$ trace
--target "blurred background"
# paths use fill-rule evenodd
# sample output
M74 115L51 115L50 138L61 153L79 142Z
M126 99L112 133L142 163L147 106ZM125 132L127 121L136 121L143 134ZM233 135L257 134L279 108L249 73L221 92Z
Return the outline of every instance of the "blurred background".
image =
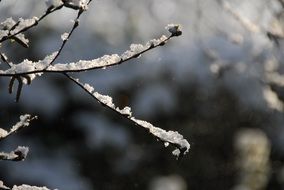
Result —
M85 92L62 76L57 74L46 74L34 80L30 86L24 86L19 104L15 102L15 95L8 94L9 78L0 77L0 127L7 129L17 122L21 114L29 113L40 117L27 128L1 142L0 150L9 152L19 145L28 146L30 150L28 157L24 162L0 162L0 178L8 186L24 184L46 186L51 189L70 190L89 190L93 189L114 190L136 189L161 190L219 190L223 189L242 190L284 189L284 151L283 84L283 23L284 3L280 0L156 0L152 1L148 0L93 0L88 9L80 18L80 23L56 63L65 63L96 58L106 54L121 53L128 49L131 43L144 43L168 32L163 28L170 23L178 23L182 25L183 35L170 41L165 46L157 48L145 54L140 58L115 67L85 72L73 75L94 86L97 91L112 96L115 104L122 108L127 105L131 106L135 117L148 121L164 129L179 131L191 144L190 153L177 162L171 151L145 131L103 107L88 96ZM61 44L61 34L69 31L76 14L74 10L63 8L47 17L36 27L25 33L30 41L30 48L24 48L15 43L6 42L1 45L0 51L6 54L13 63L18 63L25 59L37 61L57 50ZM9 17L18 18L29 18L43 14L46 9L45 0L1 0L0 5L0 22ZM6 64L0 63L1 69L7 69Z

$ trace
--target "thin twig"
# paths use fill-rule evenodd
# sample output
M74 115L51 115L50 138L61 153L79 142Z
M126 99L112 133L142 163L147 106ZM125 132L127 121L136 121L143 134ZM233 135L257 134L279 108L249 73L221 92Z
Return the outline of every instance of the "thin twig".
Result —
M0 54L1 60L5 63L11 68L13 64L9 62L5 54L1 53Z
M69 33L68 32L68 36L63 40L62 44L57 52L55 56L47 66L42 70L46 70L50 65L52 65L57 58L60 54L65 46L66 42L68 41L74 30L78 27L79 23L79 18L83 12L83 11L81 8L78 12L76 19L75 18L74 23Z

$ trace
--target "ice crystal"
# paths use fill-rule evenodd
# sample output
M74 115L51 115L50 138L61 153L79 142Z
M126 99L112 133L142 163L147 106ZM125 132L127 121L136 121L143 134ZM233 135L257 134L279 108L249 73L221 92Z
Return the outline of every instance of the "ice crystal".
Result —
M9 32L8 30L0 30L0 39L2 39L4 37L8 36Z
M145 46L141 45L143 44L131 44L130 46L130 50L125 51L121 56L121 57L122 60L126 60L130 58L131 57L139 56L139 55L149 47Z
M127 106L125 107L121 110L118 108L115 109L123 115L127 115L125 116L131 117L132 115L131 108Z
M8 133L5 129L1 128L0 129L0 139L5 137L9 134Z
M87 91L88 89L88 92L92 93L94 91L94 87L93 87L90 85L86 83L85 82L84 87Z
M130 50L135 53L139 53L143 51L145 48L142 44L131 44L130 46Z
M115 109L115 105L113 103L112 97L111 97L107 95L103 95L97 92L94 92L93 94L99 101L108 106L112 108L113 109Z
M148 42L147 42L146 46L151 47L156 46L160 44L161 45L163 45L163 42L166 42L167 38L165 35L163 35L158 39L153 39Z
M16 21L11 17L10 17L5 20L6 21L1 22L1 24L4 30L7 30L13 27L16 23Z
M169 145L169 142L165 142L164 145L166 147L170 146Z
M28 19L19 18L19 23L15 29L11 31L11 34L13 34L17 33L27 27L31 27L30 26L35 24L38 20L38 18L36 17L32 17L34 18Z
M6 20L1 23L2 29L1 31L0 29L0 40L4 38L5 37L9 36L9 37L25 47L28 47L28 44L29 40L25 38L24 34L21 34L20 32L29 27L33 25L37 22L38 18L36 17L31 18L33 19L27 19L19 18L19 20L17 22L11 18L7 18Z
M25 39L25 35L21 33L19 34L18 34L14 37L12 38L21 45L27 48L28 47L30 47L28 45L29 41L26 37Z
M64 41L67 40L67 39L69 35L69 33L64 33L61 35L61 39Z

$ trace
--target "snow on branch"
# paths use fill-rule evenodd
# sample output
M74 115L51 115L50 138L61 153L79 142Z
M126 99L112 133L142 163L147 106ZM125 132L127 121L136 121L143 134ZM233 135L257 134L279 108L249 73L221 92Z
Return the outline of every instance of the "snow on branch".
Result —
M43 14L38 18L39 17L34 17L30 19L25 19L21 18L20 17L18 21L13 20L12 18L8 18L3 22L1 23L0 32L0 43L7 40L8 39L12 39L19 43L20 44L25 47L28 47L28 44L29 40L25 38L24 34L21 34L24 32L35 26L43 19L50 14L62 8L63 7L71 8L72 9L79 10L80 14L88 9L88 4L93 0L47 0L45 4L49 7L46 10L44 14Z
M48 72L52 72L56 73L57 72L61 73L72 72L80 72L84 71L97 69L110 67L112 66L121 64L131 59L137 58L144 53L150 50L159 46L163 46L168 40L177 35L179 30L175 30L175 32L171 32L171 35L167 37L167 36L163 35L157 39L153 39L149 41L144 45L140 44L131 44L130 49L126 51L120 55L116 54L109 55L105 55L99 58L91 60L81 60L77 62L65 63L67 64L60 63L52 65L47 61L53 61L55 56L57 56L58 52L56 52L42 60L35 62L26 59L22 62L18 64L13 65L13 67L9 69L5 70L0 70L0 76L5 76L24 75L31 74Z
M87 10L87 6L92 0L87 1L83 0L78 1L78 5L73 3L76 3L72 1L65 1L63 2L60 0L49 2L51 3L45 15L47 15L47 12L52 12L52 10L56 10L55 6L59 9L62 4L65 6L70 3L74 6L78 6L79 11L72 27L69 33L64 33L61 37L63 41L58 51L55 52L41 61L35 62L26 59L19 64L15 65L7 61L7 57L0 52L2 61L8 64L10 68L14 73L10 79L9 88L9 93L11 94L13 90L14 82L16 79L18 82L18 86L16 96L16 102L19 101L23 85L24 84L31 84L31 82L37 75L41 75L43 73L27 74L17 74L23 70L26 71L32 70L33 72L36 68L41 69L44 71L50 66L52 65L63 49L66 43L69 39L72 34L79 24L79 18L84 11ZM6 21L2 23L3 27L9 29L6 36L3 37L7 40L10 33L11 38L16 40L19 43L25 47L28 47L28 40L24 38L24 36L22 33L18 34L20 32L26 29L26 28L30 28L36 24L35 22L30 24L22 24L22 25L26 27L20 27L19 31L10 32L19 26L21 26L21 21L25 23L29 23L32 19L27 19L25 20L21 19L16 23L12 18L8 18ZM36 20L40 20L37 17ZM44 18L42 16L40 19ZM62 3L57 2L59 1Z
M4 185L4 184L0 179L0 190L51 190L46 187L42 187L32 186L24 184L23 184L19 186L15 185L11 188L8 187Z
M137 119L134 117L130 117L129 119L135 123L137 125L145 128L149 130L149 132L161 141L164 142L165 147L169 146L167 145L172 145L177 148L171 153L179 158L185 155L189 151L190 147L190 145L186 139L184 139L183 135L180 134L176 131L167 131L158 127L153 126L152 124L146 121Z
M17 95L17 100L18 100L22 86L21 77L25 78L28 84L38 75L49 72L56 72L61 73L73 81L104 106L127 118L136 125L147 129L150 133L163 142L164 142L166 147L170 144L177 148L172 153L179 158L189 151L190 145L186 139L176 131L166 131L160 128L154 126L149 122L137 119L132 116L131 109L130 107L126 107L121 110L113 104L111 97L95 92L93 94L94 88L87 84L82 84L78 80L71 77L66 73L71 72L78 72L109 67L123 63L131 59L139 57L144 53L156 47L165 45L167 41L173 37L182 35L182 33L180 25L174 24L169 24L166 28L171 34L168 36L163 35L159 38L148 41L145 45L139 44L131 44L129 49L120 55L116 54L109 55L105 55L99 58L92 60L82 60L75 62L64 64L59 63L54 65L52 64L63 48L75 28L77 27L78 23L75 23L70 32L63 35L63 42L59 50L46 57L45 59L35 62L26 59L22 62L18 64L12 64L10 69L5 70L0 70L0 76L13 76L9 86L9 91L12 92L13 83L16 78L19 82L19 85ZM2 129L3 138L11 133ZM79 12L76 21L77 21L82 12Z
M32 186L24 184L19 186L14 185L12 189L13 190L51 190L46 187L42 187Z
M87 11L88 5L92 0L86 1L88 0L48 0L46 3L48 7L44 14L39 17L34 17L30 19L26 19L20 18L17 22L11 18L7 18L4 22L1 23L2 28L0 30L0 43L8 39L12 39L14 40L25 47L28 47L28 44L29 40L25 38L24 34L22 34L22 33L35 26L44 18L51 13L60 9L64 6L64 7L71 8L76 10L80 10L80 15L83 11Z
M26 159L24 158L26 158L29 151L29 148L27 147L22 146L18 146L15 150L10 152L11 153L0 152L0 160L15 161L22 161Z
M29 126L30 122L35 119L37 119L37 116L32 117L31 115L27 114L20 116L20 121L18 121L14 126L13 125L9 131L8 131L2 128L0 128L0 141L6 138L10 135L17 132L18 131L23 128ZM8 153L2 152L0 152L0 160L17 161L23 161L26 157L28 153L29 149L28 147L20 146L18 146L15 150Z
M26 29L24 28L29 28L37 24L38 20L38 18L36 17L34 17L30 19L26 19L20 18L17 22L12 18L8 18L3 22L1 24L2 28L0 31L0 42L1 42L9 38L13 39L21 45L27 48L28 47L29 40L25 38L24 34L20 33Z
M9 190L10 188L4 185L3 181L0 180L0 189L3 190ZM1 0L0 1L1 3Z
M37 116L32 117L31 115L27 114L23 115L20 116L20 121L18 122L13 126L12 126L10 130L8 131L2 128L0 128L0 141L12 134L16 132L25 127L29 126L30 122L31 121L38 118L37 117Z
M93 87L86 83L84 84L79 81L79 79L76 79L72 77L65 73L64 75L74 82L101 104L106 107L119 114L133 122L136 125L142 127L146 129L154 136L159 140L163 142L166 147L169 145L173 145L176 149L172 152L177 158L178 159L185 155L189 150L190 149L190 145L186 139L184 139L182 135L175 131L167 131L158 127L156 127L150 123L146 121L138 119L137 119L133 116L132 115L131 108L127 106L122 109L119 109L119 108L115 106L111 97L107 95L103 95L95 91Z

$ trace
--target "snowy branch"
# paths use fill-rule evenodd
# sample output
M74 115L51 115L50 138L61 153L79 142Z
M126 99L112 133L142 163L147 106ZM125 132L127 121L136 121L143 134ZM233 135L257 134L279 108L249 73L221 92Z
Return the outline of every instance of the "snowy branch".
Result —
M14 185L12 189L10 190L51 190L46 187L42 187L32 186L24 184L19 186Z
M53 56L48 56L48 60L47 65L45 61L43 70L46 70L50 66L51 66L56 59L60 54L64 47L66 43L72 34L74 30L78 27L79 23L79 18L84 11L87 10L87 6L92 0L87 1L83 0L77 1L64 0L66 1L57 0L52 2L48 1L47 4L50 4L45 14L39 19L36 16L32 19L25 19L20 18L18 22L16 22L11 18L6 19L2 24L4 30L0 30L0 42L5 40L11 38L23 46L27 48L29 40L25 38L25 37L21 32L27 30L36 25L37 25L38 21L42 19L49 14L56 10L60 9L63 5L67 7L72 8L76 10L79 9L77 16L71 29L69 33L64 33L62 36L63 41L58 51L51 55ZM11 79L9 85L9 93L11 94L13 91L14 81L17 80L18 82L18 86L16 96L16 102L19 101L22 89L24 83L31 84L31 80L35 78L36 75L21 74L19 75L14 74ZM14 73L18 73L13 63L8 62L8 58L4 54L0 52L1 57L2 61L8 64L10 69L14 70ZM22 66L26 63L31 63L24 60L23 64L16 65L16 68L20 66L20 69L26 68L30 69L30 66ZM40 62L39 65L43 65Z
M40 21L52 13L64 7L70 8L78 11L72 27L69 31L61 35L62 42L58 50L41 60L34 62L27 59L17 64L10 62L8 57L4 53L0 52L0 60L10 68L4 70L0 70L0 77L11 77L8 87L9 94L13 92L15 81L18 82L16 97L16 101L18 102L21 94L22 88L24 84L31 84L32 80L45 73L58 73L62 74L72 81L90 95L97 101L104 106L130 121L136 125L145 129L157 139L164 143L165 146L171 145L175 147L173 154L179 159L189 151L190 145L186 139L176 131L167 131L155 126L148 122L143 120L137 119L132 115L131 108L127 106L121 109L114 104L111 97L101 94L88 84L84 84L69 75L70 72L79 72L109 67L121 64L135 58L139 57L144 53L159 46L163 46L173 37L180 36L182 33L180 25L176 24L169 24L166 28L171 35L163 35L157 39L153 39L144 44L131 44L129 49L120 55L116 54L109 55L105 55L99 58L91 60L81 60L76 62L66 63L59 63L55 64L56 59L58 58L75 29L79 26L79 19L82 13L87 10L92 0L47 0L46 4L48 7L45 12L39 17L35 17L27 19L19 18L17 21L12 18L8 18L0 24L0 44L8 40L13 40L25 48L29 48L29 41L23 33L38 25ZM15 133L21 129L29 125L31 121L37 118L37 116L32 117L30 114L20 115L20 121L18 122L8 130L0 128L0 141ZM11 152L0 152L0 160L17 161L21 161L25 159L29 151L29 147L19 146ZM0 189L25 190L49 190L48 188L32 186L23 184L19 186L14 185L12 188L5 186L0 179Z
M79 72L96 69L105 68L121 64L132 59L139 57L144 53L156 47L165 45L166 42L171 39L174 35L167 36L163 35L157 39L153 39L149 41L144 45L140 44L131 44L130 49L126 51L120 55L116 54L109 55L105 55L99 58L91 60L81 60L77 62L65 63L67 64L60 63L53 65L50 64L56 57L58 55L58 51L53 53L42 60L35 62L26 59L22 62L18 64L14 64L10 69L5 70L0 70L0 76L9 76L22 75L35 74L40 75L46 72L58 73L75 72ZM35 75L30 78L34 79Z
M36 17L34 17L31 19L24 19L20 18L17 22L12 19L13 18L8 18L3 22L1 23L2 27L2 28L0 31L0 43L1 43L9 39L15 39L19 38L20 41L15 40L24 46L24 47L28 47L28 41L24 36L22 33L37 25L41 20L51 13L62 8L64 6L61 6L57 7L49 7L46 11L40 18Z
M127 106L122 109L118 109L113 102L111 97L107 95L103 95L95 91L93 87L86 83L84 84L79 81L79 79L76 79L65 73L64 75L74 82L86 92L99 102L99 103L113 111L126 118L133 122L136 125L142 127L146 129L154 136L159 140L163 142L166 147L169 145L172 145L177 148L172 152L177 158L178 159L185 155L189 150L190 149L190 145L186 139L184 139L182 135L175 131L166 131L158 127L153 126L152 124L148 122L143 120L137 119L133 116L132 115L131 108Z
M37 116L32 117L31 115L27 114L23 115L20 116L20 121L18 122L13 126L12 126L10 130L8 131L2 128L0 128L0 141L12 134L16 132L25 127L29 126L30 122L35 119L37 119Z
M101 94L97 92L93 92L94 88L87 84L80 83L79 80L73 78L66 73L71 72L78 72L109 67L121 64L132 59L139 57L144 53L156 47L165 45L168 40L176 36L180 36L182 32L179 25L173 24L168 25L166 29L170 32L169 36L162 35L160 38L148 41L145 45L139 44L131 44L130 49L121 54L105 55L103 57L92 60L82 60L75 62L64 64L59 63L54 65L51 65L60 53L73 31L78 25L78 19L81 13L80 11L70 33L63 34L62 38L63 42L59 50L48 56L44 59L37 62L26 60L18 64L13 64L10 69L4 71L0 69L0 76L12 76L9 87L10 93L12 90L14 80L17 79L19 84L16 101L18 100L23 83L19 77L25 77L29 84L36 76L40 76L41 74L50 72L63 74L83 89L100 103L119 114L127 118L136 125L147 129L150 133L163 142L164 142L166 147L170 144L177 148L173 152L178 158L187 153L190 147L189 143L178 133L174 131L166 131L160 128L154 126L149 122L137 119L131 115L131 110L129 106L121 110L112 103L112 98Z
M28 42L29 42L24 36L22 33L30 29L35 26L43 19L50 14L64 7L73 8L71 9L79 10L80 14L84 11L87 10L87 6L92 0L87 1L83 0L78 1L70 0L48 0L47 3L48 7L44 14L39 17L34 17L30 19L26 19L20 18L17 22L12 19L13 18L8 18L3 22L1 23L2 27L0 31L0 43L1 43L9 39L13 39L25 47L28 47Z
M0 190L9 190L10 188L4 185L3 181L0 180ZM1 3L1 0L0 1Z
M32 186L24 184L23 184L19 186L15 185L11 188L8 187L4 185L4 184L0 179L0 190L51 190L46 187L42 187Z
M6 138L10 135L15 133L21 129L28 126L32 120L37 119L37 116L32 117L31 115L27 114L20 116L20 121L18 122L13 126L12 126L10 130L8 131L2 128L0 128L0 141ZM28 147L18 146L16 150L9 152L11 153L0 152L0 160L17 161L21 161L25 159L28 153L29 149Z
M28 153L29 149L28 147L18 146L15 150L10 152L11 153L0 152L0 160L17 161L21 161L25 160L26 157Z

